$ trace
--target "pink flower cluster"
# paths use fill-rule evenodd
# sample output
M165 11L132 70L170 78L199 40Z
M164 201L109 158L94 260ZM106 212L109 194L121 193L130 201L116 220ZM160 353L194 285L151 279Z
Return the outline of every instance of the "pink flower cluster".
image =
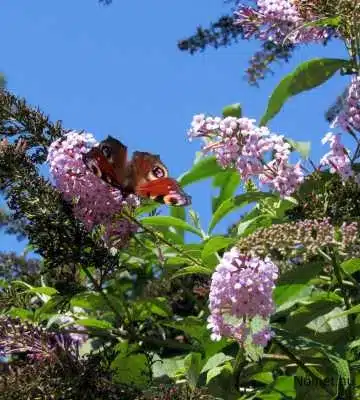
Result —
M91 230L95 225L102 224L105 226L105 233L104 237L105 243L110 244L113 237L120 238L116 247L120 247L126 244L130 236L136 231L136 227L127 220L123 219L114 221L113 216L121 211L124 206L135 207L138 203L138 199L132 195L125 199L120 191L112 187L88 170L83 161L83 154L87 152L92 147L97 144L91 133L82 133L75 131L71 131L62 138L57 140L50 145L47 160L50 165L50 171L54 179L56 187L62 194L65 200L73 205L73 212L76 218L83 222L87 230Z
M213 151L221 167L235 167L244 180L258 176L261 183L266 184L284 197L293 193L302 182L304 178L300 163L293 165L289 164L290 145L284 141L283 137L270 132L267 127L259 127L255 125L255 119L228 117L222 119L218 117L206 117L202 114L194 117L188 134L190 138L197 137L203 138L205 142L203 152ZM264 157L272 152L274 156L272 160L267 163Z
M330 173L337 173L345 180L354 175L351 164L351 162L348 151L344 147L341 143L339 134L336 135L330 132L323 137L322 142L323 144L328 143L330 144L330 151L324 155L320 161L320 166L326 166L330 167Z
M264 41L271 41L280 45L286 37L292 43L303 43L323 41L328 37L328 33L326 29L308 26L306 27L302 26L307 22L301 16L293 0L257 0L255 8L241 3L235 14L236 18L235 23L242 26L246 38L254 37Z
M360 76L354 76L347 90L345 99L342 102L342 108L339 113L334 122L334 126L340 126L345 130L350 127L360 132Z
M210 316L208 318L208 326L212 331L212 340L219 340L223 337L233 338L242 343L250 339L255 344L265 346L271 337L271 331L268 323L268 319L274 311L274 306L272 298L272 292L275 286L274 282L278 276L278 269L269 258L262 259L241 254L236 247L225 253L220 263L217 267L212 277L209 299ZM263 326L260 331L254 331L251 322L255 317L263 321Z

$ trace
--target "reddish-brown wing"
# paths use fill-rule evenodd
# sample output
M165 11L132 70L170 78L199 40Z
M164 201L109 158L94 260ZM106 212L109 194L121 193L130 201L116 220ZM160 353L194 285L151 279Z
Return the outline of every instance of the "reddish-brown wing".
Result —
M172 178L167 177L165 178L161 178L144 183L136 187L136 194L142 197L147 197L159 202L169 205L176 206L186 206L191 204L191 197L183 191L176 180Z
M129 167L129 180L133 186L135 193L142 197L147 197L165 204L177 206L185 206L191 204L191 199L181 188L176 180L168 177L168 171L164 164L161 161L159 156L143 152L135 152Z
M127 148L119 141L109 136L97 146L91 149L88 153L84 154L83 159L86 166L96 175L113 186L122 188L124 184L127 171Z

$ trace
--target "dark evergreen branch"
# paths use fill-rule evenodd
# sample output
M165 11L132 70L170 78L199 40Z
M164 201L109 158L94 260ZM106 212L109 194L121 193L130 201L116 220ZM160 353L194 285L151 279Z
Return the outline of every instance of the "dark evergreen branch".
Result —
M42 163L46 160L47 152L47 147L55 140L61 137L64 132L60 120L53 124L49 119L49 117L44 114L37 108L29 106L24 99L18 97L5 90L0 90L0 139L13 137L25 139L27 143L27 147L30 151L30 159L37 163Z
M53 124L38 110L28 107L24 101L19 99L7 92L1 92L0 97L0 133L7 136L18 135L26 140L30 147L30 156L14 150L16 146L10 145L3 147L0 151L0 191L4 195L11 213L12 220L24 222L23 231L38 254L44 258L44 266L48 269L59 270L64 267L73 272L68 278L68 282L74 284L73 277L77 272L78 264L98 269L107 268L113 270L117 267L117 259L109 254L108 250L89 235L81 223L74 218L72 214L71 205L64 202L59 192L45 179L39 175L35 163L45 161L47 154L47 147L52 141L63 134L60 123ZM59 278L64 274L60 273Z
M187 51L193 54L199 51L204 51L208 47L212 47L216 48L228 46L238 41L239 36L243 40L243 31L242 27L238 25L234 25L234 17L227 15L219 18L219 20L213 23L211 23L209 28L198 27L195 34L185 39L178 41L178 48L183 51Z
M4 280L8 282L14 279L19 280L26 280L26 282L30 284L39 283L39 280L41 264L39 260L33 259L27 259L23 256L19 256L14 252L0 252L0 279Z

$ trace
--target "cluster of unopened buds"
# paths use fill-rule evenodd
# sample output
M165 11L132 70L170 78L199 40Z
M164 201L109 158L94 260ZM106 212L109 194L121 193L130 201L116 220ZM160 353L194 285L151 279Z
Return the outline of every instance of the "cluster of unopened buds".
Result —
M52 143L49 149L47 160L50 166L50 171L55 182L56 187L62 194L65 200L72 204L75 217L82 221L87 229L90 230L97 225L102 225L106 228L103 237L105 243L118 248L126 244L131 235L137 230L137 226L132 223L127 219L121 218L114 220L114 215L118 214L124 209L130 209L136 207L139 203L137 197L131 195L125 198L119 189L111 187L108 183L104 182L85 166L83 155L97 143L92 134L74 131L70 131L62 138Z
M303 181L304 175L299 162L294 165L289 163L291 148L290 144L286 142L282 136L271 133L267 127L257 127L254 119L229 117L222 118L216 117L207 117L203 114L194 116L189 133L189 138L203 138L205 142L202 152L213 152L222 167L235 167L244 180L257 177L261 183L266 185L278 192L284 197L293 193ZM273 152L273 157L269 162L265 160Z

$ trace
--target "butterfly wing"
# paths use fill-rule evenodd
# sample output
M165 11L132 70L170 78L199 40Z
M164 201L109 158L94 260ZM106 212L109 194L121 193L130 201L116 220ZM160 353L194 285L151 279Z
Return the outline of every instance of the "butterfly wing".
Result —
M135 193L142 197L147 197L162 203L175 206L185 206L191 204L191 197L186 194L181 188L176 180L168 176L168 171L158 155L142 152L135 152L129 167L129 174Z
M114 138L108 135L108 138L101 142L98 146L94 147L87 153L83 155L83 159L86 166L97 176L113 186L116 187L122 188L124 183L127 172L127 147Z
M165 178L161 178L144 183L136 187L136 194L142 197L147 197L158 202L174 206L186 206L191 204L191 197L183 191L176 180L172 178L167 177Z

